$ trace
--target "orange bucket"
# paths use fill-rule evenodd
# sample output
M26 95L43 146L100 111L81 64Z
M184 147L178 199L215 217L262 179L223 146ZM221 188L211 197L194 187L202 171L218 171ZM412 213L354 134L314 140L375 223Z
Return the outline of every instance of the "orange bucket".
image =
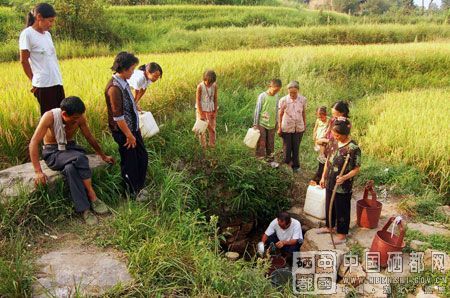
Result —
M373 188L373 181L369 181L366 185L364 192L363 199L357 201L357 222L358 226L365 228L372 229L377 227L381 213L382 207L382 203L377 200L377 196ZM371 195L371 199L368 199L369 192Z
M371 247L370 252L380 252L380 267L387 267L388 256L388 252L400 252L405 246L404 240L405 230L403 226L403 220L398 224L399 228L399 232L398 236L387 231L389 227L395 219L395 217L391 217L381 230L377 232L373 240Z

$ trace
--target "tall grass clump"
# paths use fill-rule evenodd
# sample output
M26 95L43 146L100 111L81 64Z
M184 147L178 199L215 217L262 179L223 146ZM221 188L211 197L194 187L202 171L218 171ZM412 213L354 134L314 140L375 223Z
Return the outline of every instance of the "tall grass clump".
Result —
M450 150L450 139L441 135L445 131L450 130L450 123L447 118L450 113L450 93L448 89L429 89L399 93L389 93L378 98L368 98L358 103L358 111L360 111L361 122L367 123L365 129L361 131L362 137L361 141L367 153L389 161L402 162L412 165L427 173L436 184L441 192L449 192L450 165L448 157Z

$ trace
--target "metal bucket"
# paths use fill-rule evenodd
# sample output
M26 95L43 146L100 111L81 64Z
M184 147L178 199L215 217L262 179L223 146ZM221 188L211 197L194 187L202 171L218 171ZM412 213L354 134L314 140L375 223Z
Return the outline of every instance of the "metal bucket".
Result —
M380 252L380 267L387 267L388 257L388 252L401 252L405 245L404 240L405 230L403 226L403 220L398 224L399 228L399 235L391 235L391 232L387 231L389 227L395 219L395 217L391 217L381 230L377 232L373 240L371 247L370 252Z
M373 181L369 181L366 185L364 192L363 199L357 201L357 222L358 226L365 228L372 229L377 227L381 213L382 209L382 203L377 200L377 196L373 188ZM371 199L368 199L368 194L371 193Z

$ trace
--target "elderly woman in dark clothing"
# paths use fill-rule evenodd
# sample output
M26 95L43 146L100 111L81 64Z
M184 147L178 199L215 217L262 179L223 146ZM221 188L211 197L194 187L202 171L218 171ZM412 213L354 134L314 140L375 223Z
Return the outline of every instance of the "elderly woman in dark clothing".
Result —
M107 85L105 91L105 95L108 112L108 123L113 137L119 147L119 151L121 158L121 174L128 187L131 194L138 195L144 187L148 164L148 155L146 150L144 144L139 127L139 117L134 98L127 80L131 77L139 61L133 54L126 52L121 52L116 57L112 69L114 73Z

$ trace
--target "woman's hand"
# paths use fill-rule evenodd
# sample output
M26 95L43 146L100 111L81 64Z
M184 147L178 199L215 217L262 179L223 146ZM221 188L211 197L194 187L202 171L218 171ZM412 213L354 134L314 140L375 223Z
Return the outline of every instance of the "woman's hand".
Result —
M322 177L319 183L319 184L321 188L325 188L325 179Z
M348 178L344 175L342 176L337 176L336 181L336 185L340 185L344 183Z
M128 139L126 139L126 143L123 145L128 149L137 147L136 146L136 138L131 134L125 137Z
M280 137L282 136L282 132L281 127L279 127L277 132Z

